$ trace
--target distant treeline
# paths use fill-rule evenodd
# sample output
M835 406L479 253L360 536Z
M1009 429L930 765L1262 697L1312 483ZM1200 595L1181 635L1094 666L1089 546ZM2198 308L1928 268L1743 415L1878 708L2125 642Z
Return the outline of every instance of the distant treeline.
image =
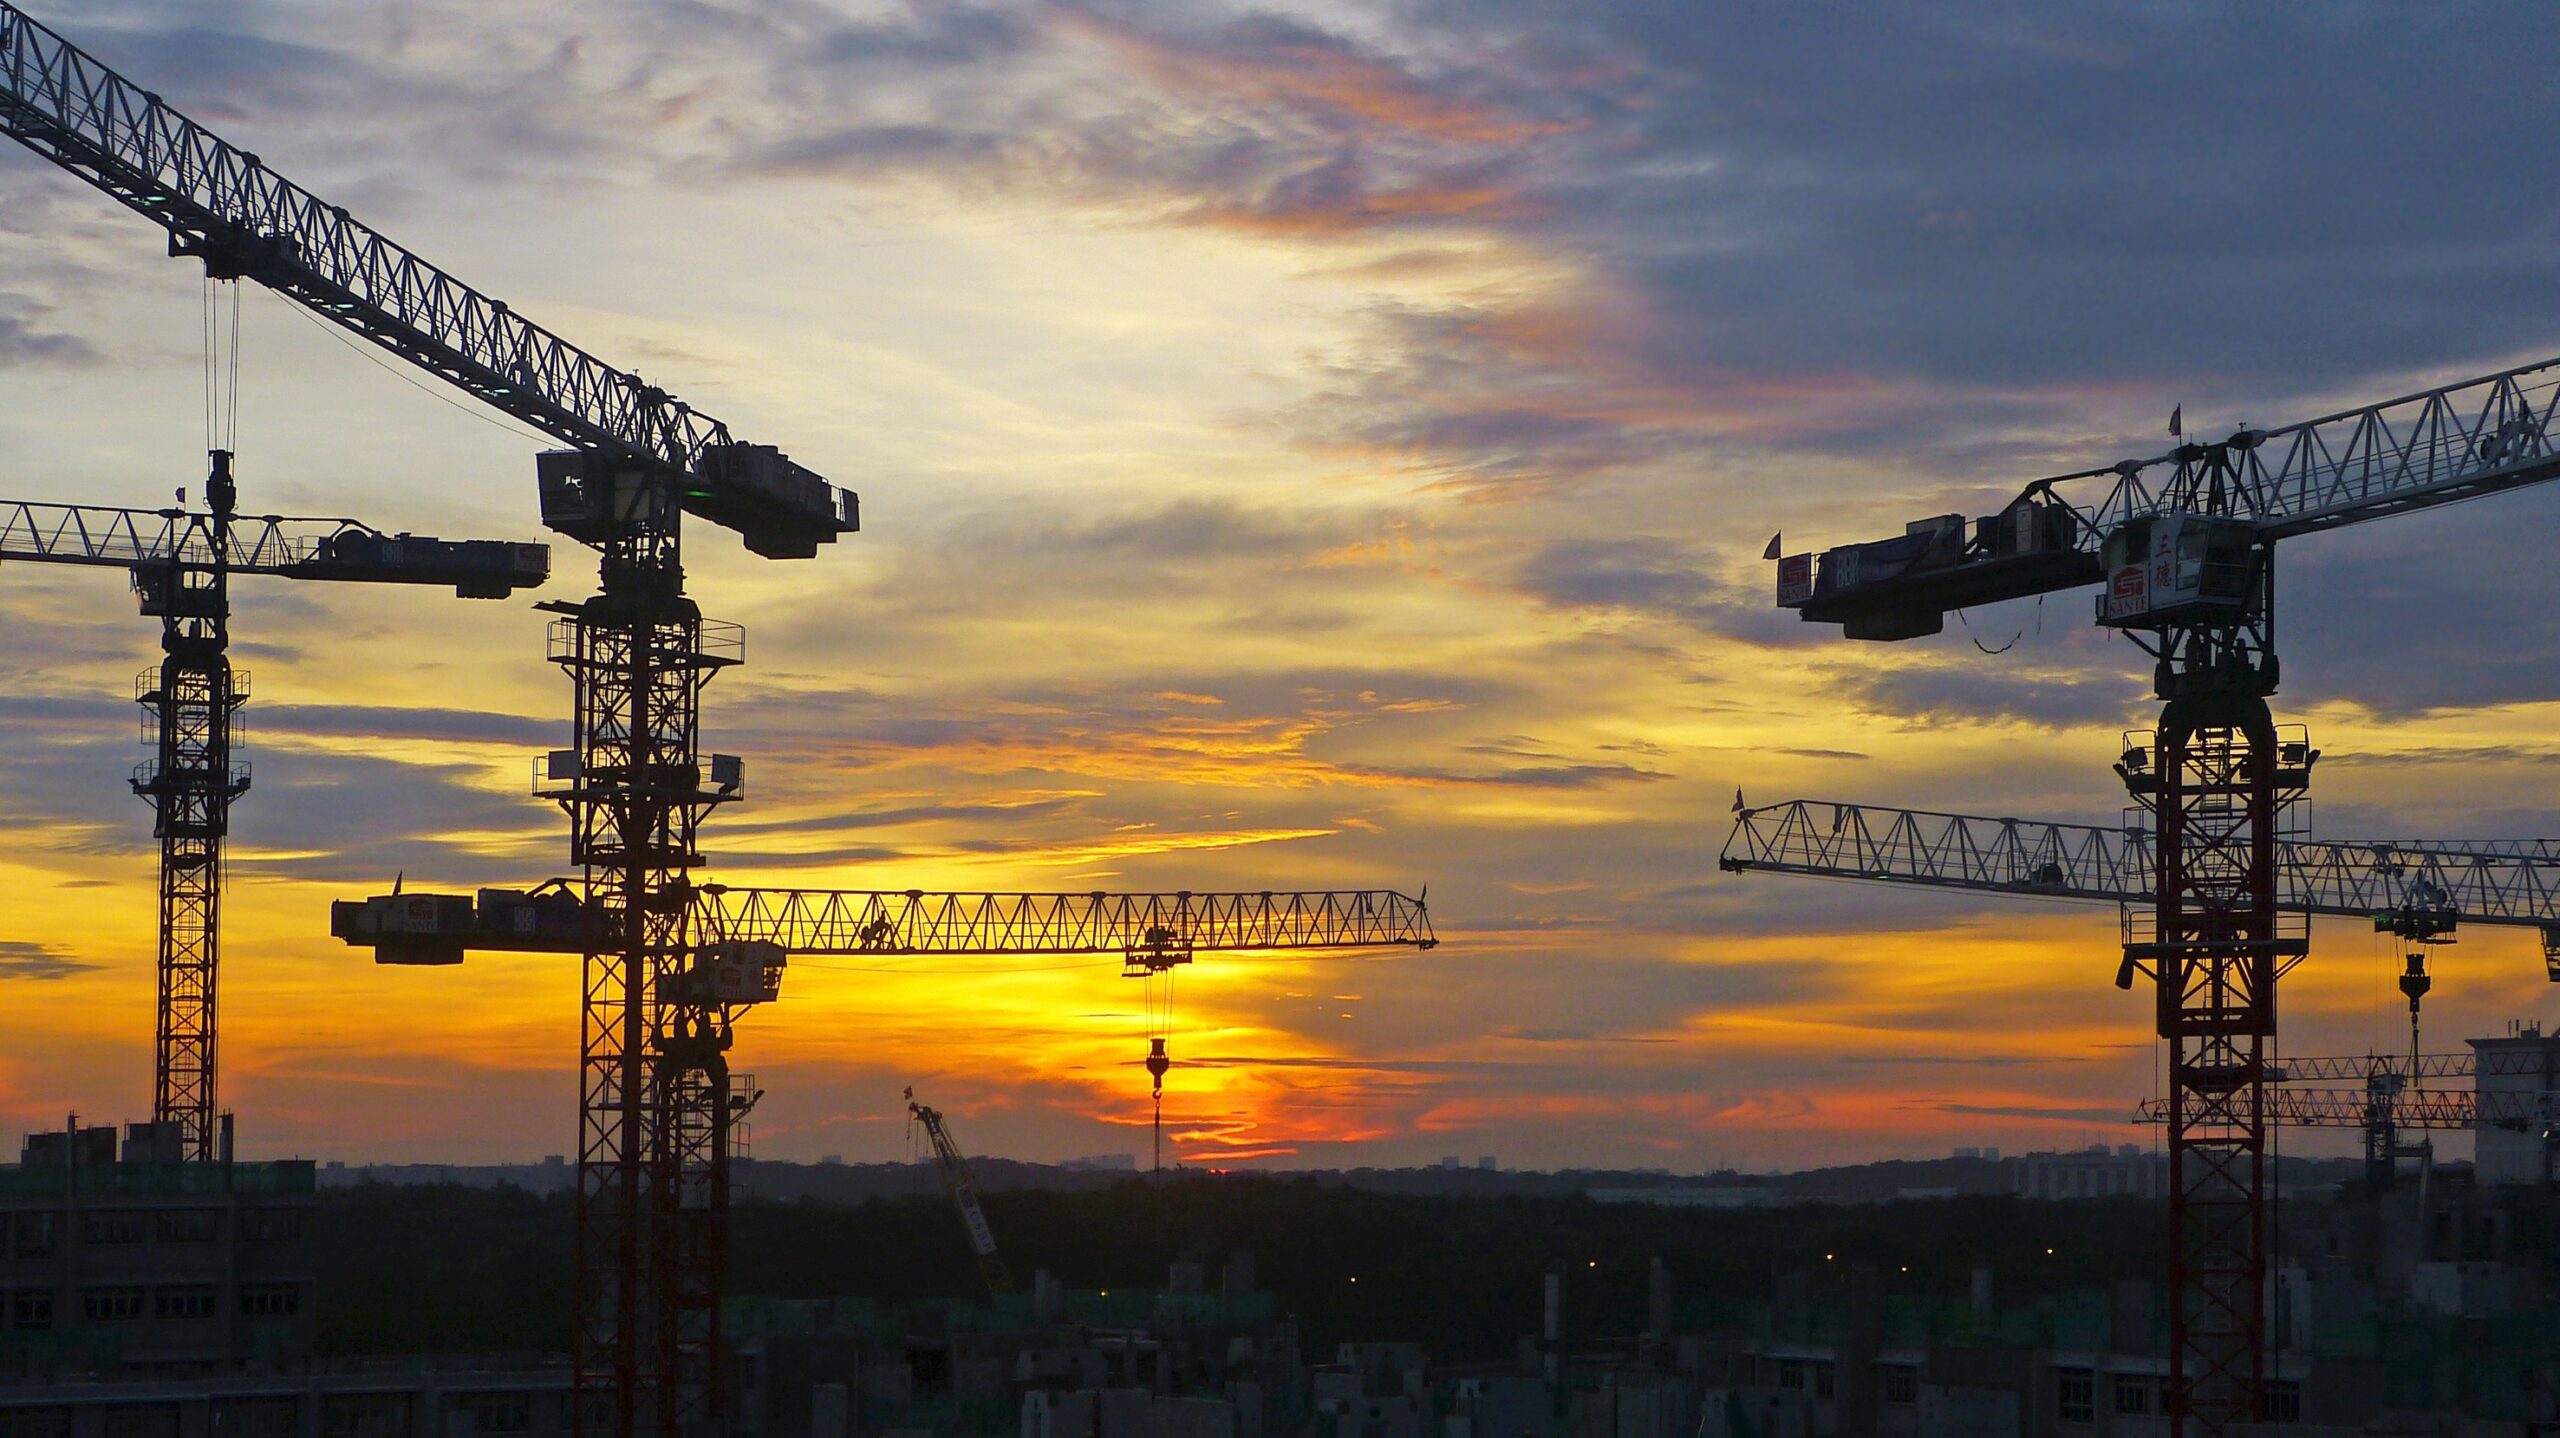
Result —
M1501 1359L1538 1326L1544 1273L1565 1271L1568 1336L1577 1343L1634 1335L1646 1326L1649 1260L1664 1259L1689 1322L1711 1321L1770 1299L1786 1273L1809 1274L1812 1293L1836 1292L1858 1264L1873 1266L1888 1293L1962 1297L1976 1265L1992 1268L2001 1302L2160 1274L2166 1259L2161 1205L2129 1199L2039 1205L2002 1197L1724 1211L1596 1203L1580 1197L1466 1197L1391 1195L1293 1177L1183 1177L1159 1184L1128 1178L1105 1190L990 1193L984 1207L1018 1282L1045 1267L1071 1288L1162 1287L1176 1259L1200 1260L1213 1289L1230 1253L1251 1253L1256 1283L1297 1319L1311 1356L1349 1339L1414 1339L1441 1360ZM511 1189L370 1185L324 1192L312 1234L322 1346L329 1355L566 1349L571 1329L574 1218L570 1198ZM791 1298L857 1295L885 1306L975 1296L979 1280L956 1216L938 1193L841 1204L802 1200L746 1202L733 1213L731 1292Z

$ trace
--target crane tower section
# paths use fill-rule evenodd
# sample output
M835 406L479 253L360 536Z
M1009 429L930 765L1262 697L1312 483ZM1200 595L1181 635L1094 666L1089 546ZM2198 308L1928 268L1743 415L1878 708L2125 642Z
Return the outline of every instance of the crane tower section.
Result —
M349 519L238 516L230 453L212 453L205 512L0 501L0 560L119 568L128 572L143 616L160 618L163 659L135 682L152 757L132 770L131 788L152 806L160 849L153 1134L160 1153L179 1162L203 1162L215 1157L218 1086L218 989L223 858L230 806L250 788L249 766L234 755L237 716L250 697L249 677L228 660L230 580L243 574L311 581L452 585L462 597L494 598L543 583L550 569L547 546L382 533Z
M2182 443L2165 454L2033 481L1998 513L1970 526L1960 513L1911 521L1902 536L1778 558L1777 602L1809 621L1839 623L1849 639L1902 640L1942 632L1946 610L2100 584L2094 618L2126 635L2151 658L2161 713L2155 730L2130 739L2117 771L2152 822L2155 886L2143 925L2126 936L2121 974L2154 978L2158 1032L2168 1047L2172 1305L2169 1410L2173 1434L2222 1435L2262 1417L2267 1357L2264 1162L2269 1131L2264 1086L2280 974L2307 952L2307 939L2288 931L2278 902L2276 857L2287 814L2306 791L2315 752L2298 730L2279 733L2266 700L2278 689L2273 572L2278 540L2467 500L2560 477L2560 359L2552 359L2271 430L2244 427L2217 441Z

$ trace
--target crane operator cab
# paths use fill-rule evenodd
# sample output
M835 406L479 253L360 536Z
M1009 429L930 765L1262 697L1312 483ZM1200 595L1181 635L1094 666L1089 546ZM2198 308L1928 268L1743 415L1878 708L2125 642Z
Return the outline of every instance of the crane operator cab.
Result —
M2105 586L2097 601L2097 622L2116 627L2147 628L2225 618L2236 620L2248 615L2261 601L2256 523L2246 519L2186 512L2143 515L2129 520L2105 536L2100 552Z

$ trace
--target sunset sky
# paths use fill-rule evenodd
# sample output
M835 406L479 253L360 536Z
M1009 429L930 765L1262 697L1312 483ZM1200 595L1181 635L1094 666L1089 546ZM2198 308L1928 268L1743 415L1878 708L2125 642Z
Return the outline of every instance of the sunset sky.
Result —
M1988 512L2034 476L2162 450L2173 405L2196 434L2296 418L2560 350L2560 204L2538 155L2560 112L2503 8L1579 3L857 5L800 0L42 1L35 13L235 143L524 313L862 494L865 530L809 562L768 563L697 523L687 566L705 612L746 625L749 663L711 688L705 746L747 756L750 801L719 814L705 842L729 883L986 889L1428 887L1443 946L1424 956L1205 959L1182 979L1166 1111L1188 1160L1311 1167L1497 1154L1506 1166L1778 1166L2147 1138L2124 1119L2157 1085L2147 999L2115 991L2114 913L1714 872L1735 791L2106 822L2125 805L2107 764L2151 708L2139 656L2091 626L2085 595L1977 612L1935 640L1865 647L1773 611L1763 551L1878 537L1923 514ZM235 588L255 787L235 811L222 1078L249 1154L392 1161L533 1159L571 1144L575 961L479 956L460 969L383 969L325 937L330 898L537 881L565 867L564 820L526 794L529 757L567 742L567 694L529 600L242 580ZM2549 835L2560 786L2560 494L2526 493L2287 546L2280 716L2312 727L2319 834ZM0 593L0 1131L149 1110L153 839L124 777L141 756L131 680L157 650L114 572L8 564ZM970 1149L1039 1160L1145 1147L1140 995L1114 964L805 960L741 1032L762 1158L904 1158L903 1086L947 1108ZM200 277L152 227L13 146L0 162L0 497L156 506L202 476ZM539 530L530 434L255 291L243 297L241 506L448 535L555 540L554 599L590 592L591 555ZM2390 952L2356 924L2328 922L2286 997L2287 1048L2325 1054L2405 1041ZM2531 933L2480 929L2444 958L2429 1016L2432 1048L2551 1008Z

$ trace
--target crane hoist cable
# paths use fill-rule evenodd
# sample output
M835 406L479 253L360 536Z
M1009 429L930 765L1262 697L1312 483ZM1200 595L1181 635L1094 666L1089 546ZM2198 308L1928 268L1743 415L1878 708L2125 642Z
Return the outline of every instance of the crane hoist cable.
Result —
M241 339L240 287L237 280L206 275L201 286L204 430L205 450L236 453Z
M1172 1065L1167 1047L1174 1015L1174 969L1192 962L1195 945L1188 926L1188 894L1167 921L1150 925L1124 953L1124 976L1141 979L1145 987L1142 1009L1149 1049L1143 1062L1151 1080L1152 1122L1152 1172L1163 1168L1163 1082Z

